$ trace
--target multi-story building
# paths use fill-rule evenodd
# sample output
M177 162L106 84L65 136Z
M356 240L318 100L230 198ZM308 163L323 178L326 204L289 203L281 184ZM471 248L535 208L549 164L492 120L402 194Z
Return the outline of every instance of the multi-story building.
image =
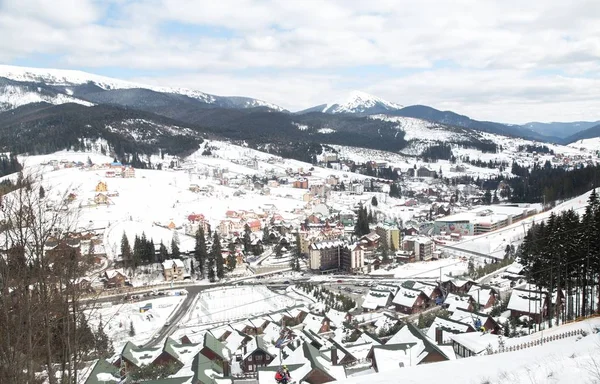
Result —
M406 251L410 251L414 252L415 258L418 261L427 261L432 259L433 255L434 248L434 244L432 240L424 236L407 236L403 242L403 249Z
M380 237L380 242L384 243L390 251L391 250L395 251L400 249L400 232L398 228L394 226L382 224L378 224L375 230Z
M331 241L323 241L311 244L309 252L309 265L310 269L324 272L327 271L341 270L352 273L362 271L364 266L364 251L359 244L348 245L346 242L339 240L333 240Z

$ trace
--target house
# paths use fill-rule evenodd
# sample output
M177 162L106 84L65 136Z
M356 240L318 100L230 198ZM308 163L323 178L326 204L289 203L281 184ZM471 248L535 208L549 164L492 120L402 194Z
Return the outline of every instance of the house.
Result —
M416 172L416 177L428 177L435 178L437 175L436 171L430 170L428 168L421 166Z
M78 260L81 256L81 244L79 239L69 238L57 240L53 239L48 239L44 245L44 253L52 262L57 261L66 257L71 257Z
M164 277L166 281L183 280L185 272L185 267L183 261L179 259L172 259L164 261L162 264Z
M259 367L263 367L269 365L276 355L271 354L262 337L260 336L254 336L251 341L244 345L241 365L243 371L247 373L250 372L256 372Z
M107 195L103 193L99 193L95 195L94 199L94 203L98 205L108 205L109 203L109 199Z
M452 347L457 357L461 357L464 358L474 356L484 355L488 353L490 349L492 350L497 350L499 343L499 339L498 335L478 332L471 332L467 333L462 333L449 336L452 341Z
M200 351L200 354L204 356L209 360L215 363L222 368L221 372L225 377L229 376L230 372L230 368L231 354L230 350L209 331L205 333L203 347Z
M442 281L442 286L448 293L466 294L470 291L471 287L475 284L473 281L461 279L453 278L449 278Z
M247 222L247 224L252 232L256 232L261 230L261 222L258 220L251 220Z
M321 316L313 313L310 313L306 315L301 324L304 324L303 331L310 331L317 335L330 332L331 330L331 323L330 319L325 316Z
M418 281L413 283L411 288L416 289L421 291L428 296L432 304L441 305L443 301L443 294L442 290L438 284L434 283ZM408 283L406 281L403 285Z
M382 346L373 346L367 357L370 358L373 369L379 372L382 370L391 369L390 364L394 369L399 366L404 367L444 361L455 359L451 349L446 347L437 346L436 343L425 335L417 328L412 323L408 322Z
M390 306L395 296L400 288L394 285L380 284L369 290L363 301L362 306L363 310L368 311L374 311L381 308L386 308Z
M456 311L458 309L464 309L470 312L474 310L474 302L471 296L467 295L463 295L451 293L448 293L444 302L442 306L452 312Z
M228 378L230 372L229 363L222 363L221 360L214 360L202 353L198 353L194 358L188 370L189 371L193 372L192 384L231 384L232 380Z
M392 304L394 304L397 311L406 314L412 314L416 313L421 312L427 308L430 302L429 297L424 293L422 291L410 288L401 287L398 291L393 300L392 299Z
M488 333L496 334L500 332L501 327L498 323L493 317L488 314L483 313L479 312L473 312L463 309L457 308L450 317L450 319L454 320L467 325L473 326L476 331L480 331L482 326Z
M122 171L122 177L127 178L135 178L135 170L134 168L130 166L126 166Z
M309 179L303 178L302 179L294 180L292 185L294 189L295 188L304 189L308 189L309 185L308 180Z
M151 365L162 352L162 347L146 348L140 348L131 342L127 342L123 348L118 359L113 363L117 366L121 366L124 371Z
M95 188L95 192L108 192L107 185L105 182L99 181Z
M121 376L119 372L119 368L104 359L99 359L94 366L94 367L84 383L85 384L93 384L116 383L121 380Z
M548 315L549 299L547 292L517 289L514 289L510 297L508 304L507 309L511 311L511 317L529 316L534 322L539 322Z
M111 269L107 269L104 273L106 280L105 284L106 288L117 288L125 286L126 282L129 280L125 273L121 270Z
M436 317L426 334L430 339L434 340L438 345L451 344L452 340L450 336L455 334L466 333L475 331L474 325L470 324L466 324L452 319L447 319Z
M478 307L478 310L485 309L492 307L496 302L498 298L499 293L494 289L488 286L472 285L468 293L473 299Z

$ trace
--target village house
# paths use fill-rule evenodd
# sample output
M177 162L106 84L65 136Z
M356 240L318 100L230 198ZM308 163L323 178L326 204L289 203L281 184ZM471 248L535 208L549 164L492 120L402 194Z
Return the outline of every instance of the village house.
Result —
M95 188L95 192L107 192L108 190L107 185L105 182L99 181Z
M416 177L426 177L435 178L437 175L436 171L430 170L428 168L424 167L420 167L416 172Z
M269 350L261 336L254 336L249 343L242 346L242 359L241 366L243 371L247 373L250 372L256 372L258 368L267 366L271 363L275 356L269 352Z
M419 290L409 288L401 287L395 296L392 302L394 304L397 311L406 314L412 314L421 312L427 308L430 302L429 298L426 294Z
M527 290L514 289L511 295L507 308L511 313L511 317L518 318L522 316L528 316L535 322L539 322L548 315L549 299L547 292Z
M472 326L473 326L476 331L484 330L489 333L495 334L499 333L502 327L498 323L493 317L488 314L483 313L475 311L470 311L465 309L457 308L452 314L449 318L455 321Z
M472 285L468 293L473 299L479 308L479 310L486 309L491 307L495 304L498 299L499 293L495 289L488 286L476 285Z
M104 272L104 276L106 280L105 284L106 288L118 288L122 287L126 285L126 283L129 279L126 274L121 270L113 269L109 269Z
M179 259L169 259L171 260L166 260L162 263L163 271L164 276L166 281L183 280L185 275L185 269L183 261Z
M441 345L451 344L452 342L451 336L458 334L471 332L475 331L474 325L460 322L455 320L436 317L426 334L430 339L435 340L436 344Z
M109 203L109 199L107 195L103 193L99 193L95 195L94 199L94 203L98 205L108 205Z
M230 367L231 357L231 351L210 332L205 332L203 346L199 353L204 356L209 360L216 363L222 368L222 372L225 377L229 376L231 371Z

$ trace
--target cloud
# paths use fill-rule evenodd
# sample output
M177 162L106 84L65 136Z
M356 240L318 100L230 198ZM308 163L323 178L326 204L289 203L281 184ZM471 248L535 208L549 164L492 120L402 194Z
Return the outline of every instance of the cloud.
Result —
M600 70L600 2L585 0L562 2L554 0L516 1L459 0L451 3L429 0L415 2L388 0L316 0L294 1L260 0L201 1L197 0L118 0L102 1L80 0L5 0L0 3L0 46L0 60L8 62L42 53L58 56L57 66L97 68L100 73L104 67L169 72L173 74L148 80L155 83L170 81L218 94L239 94L263 98L289 108L298 109L330 101L357 86L383 97L406 104L421 103L454 108L459 112L501 121L542 120L561 111L567 116L578 115L597 120L597 81ZM367 67L381 67L381 73L360 72ZM572 111L555 107L562 99ZM210 33L210 27L228 31L222 34ZM337 74L351 72L355 77L349 78ZM181 32L174 33L173 26L181 26Z

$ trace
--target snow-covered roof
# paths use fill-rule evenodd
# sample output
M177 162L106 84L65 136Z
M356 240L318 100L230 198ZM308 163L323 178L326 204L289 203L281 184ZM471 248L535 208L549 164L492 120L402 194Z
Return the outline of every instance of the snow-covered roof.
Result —
M452 312L457 310L457 309L461 308L465 309L469 307L471 298L466 295L458 295L451 293L447 295L447 296L443 304L448 306L448 310Z
M470 312L464 309L457 308L449 318L453 320L464 324L474 326L476 320L480 321L483 326L486 322L490 316L486 314L477 312Z
M362 308L370 310L374 310L380 308L386 307L393 296L393 293L387 290L381 290L371 289L365 298L362 304Z
M473 299L477 303L482 306L485 306L488 302L491 296L495 294L495 292L492 288L473 285L468 293Z
M398 292L395 296L392 302L393 304L400 305L406 307L412 308L415 303L417 298L423 293L419 290L401 287Z
M512 292L507 308L507 309L521 312L526 313L535 314L539 314L542 312L544 304L544 299L546 298L546 294L542 292L538 291L527 291L516 289Z
M184 264L182 260L178 259L168 259L170 260L165 260L162 264L163 268L166 269L172 269L174 264L176 268L184 268Z
M325 318L324 316L314 315L316 314L309 313L303 321L304 326L304 330L306 330L314 332L315 334L319 334Z
M493 350L497 350L499 343L499 336L487 333L475 332L468 332L470 333L465 333L453 335L449 336L452 340L460 344L475 354L485 354L488 347L491 345Z
M442 342L447 343L451 341L450 335L461 333L465 333L473 330L473 326L466 324L450 319L444 319L437 316L434 321L428 330L426 334L431 340L436 340L436 329L441 327L442 331Z

